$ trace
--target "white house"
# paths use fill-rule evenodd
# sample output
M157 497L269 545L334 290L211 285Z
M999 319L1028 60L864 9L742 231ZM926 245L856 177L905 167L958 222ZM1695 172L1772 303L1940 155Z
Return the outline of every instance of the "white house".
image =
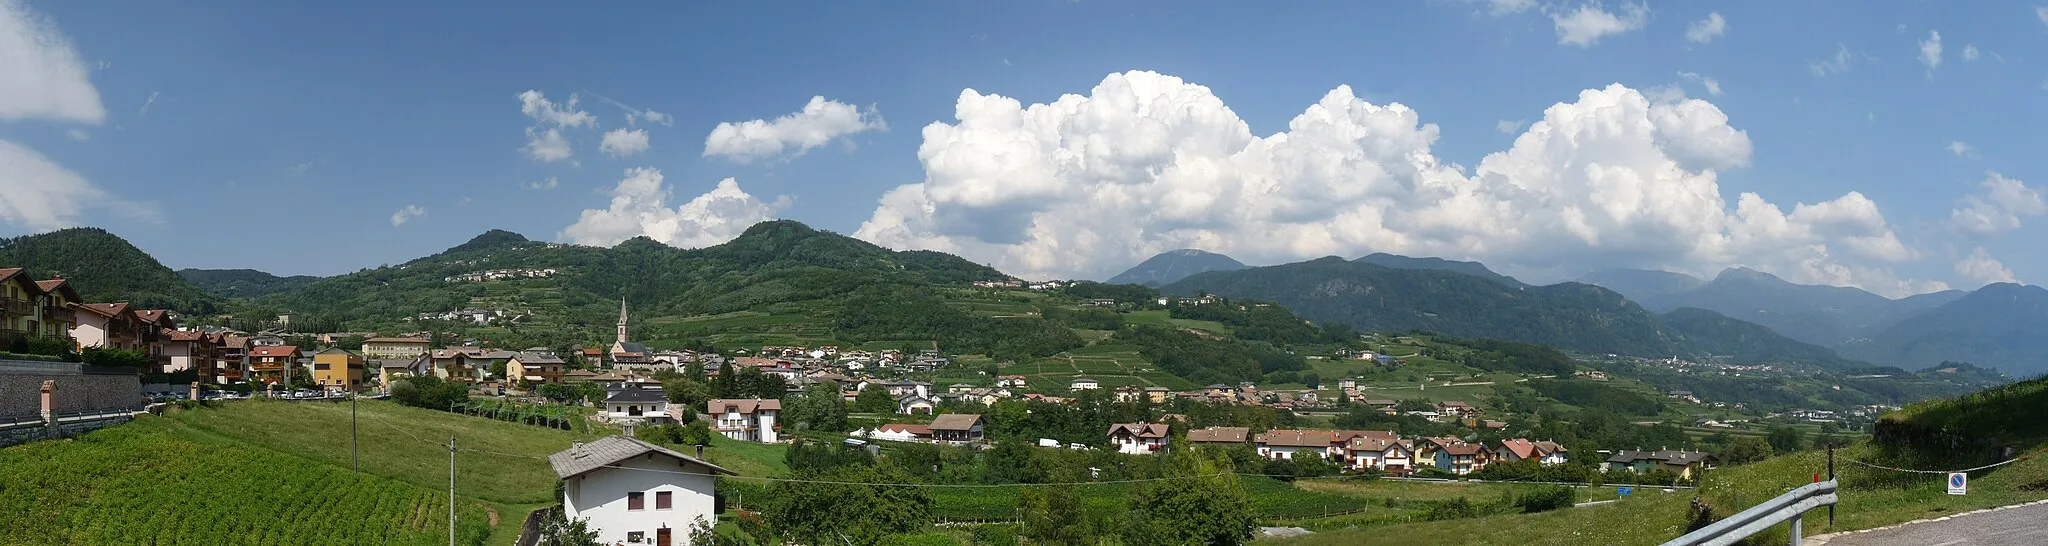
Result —
M1088 378L1074 378L1070 384L1070 390L1076 391L1085 390L1092 390L1100 388L1100 384L1096 380Z
M1293 459L1297 453L1312 453L1327 459L1334 459L1333 447L1337 445L1336 435L1328 430L1271 430L1257 435L1254 439L1258 455L1266 459Z
M604 403L604 416L614 422L658 421L668 419L668 404L665 392L657 387L653 388L645 387L637 383L626 383L624 387L609 394Z
M897 413L907 415L926 414L926 415L934 413L936 407L934 401L927 397L913 392L900 396L897 400Z
M1352 438L1347 444L1346 448L1349 454L1350 465L1353 470L1372 468L1396 475L1404 475L1414 470L1414 450L1410 445L1400 440L1381 436L1360 435Z
M781 400L743 399L715 399L707 402L707 412L714 420L714 429L730 439L754 442L773 443L778 441L779 426L776 422L781 406Z
M1121 453L1139 455L1156 454L1168 444L1169 428L1166 424L1136 423L1138 424L1112 424L1108 431L1109 442Z
M716 525L714 474L737 475L711 463L619 434L575 445L548 458L563 483L563 508L566 518L586 520L589 529L596 532L600 544L647 544L667 546L687 543L689 528L700 518L708 525Z

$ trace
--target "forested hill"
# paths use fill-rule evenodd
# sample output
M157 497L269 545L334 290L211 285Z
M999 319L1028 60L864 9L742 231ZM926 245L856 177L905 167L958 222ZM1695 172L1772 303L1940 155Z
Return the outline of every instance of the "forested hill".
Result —
M477 297L498 297L493 286L516 280L518 291L504 296L507 301L553 314L567 314L587 322L608 324L616 314L618 298L625 297L640 316L719 313L750 309L769 304L818 299L846 294L863 285L890 282L948 284L1010 279L994 269L943 253L891 250L792 221L759 223L728 243L697 249L677 249L640 236L609 248L536 242L513 233L494 230L443 252L403 264L321 279L301 288L255 299L254 304L264 309L314 314L344 321L373 318L395 318L469 307ZM495 272L503 276L497 280L475 278Z
M1195 275L1162 288L1165 293L1186 295L1204 291L1229 297L1276 301L1309 320L1340 322L1365 331L1428 331L1461 337L1490 338L1547 344L1574 351L1645 356L1750 354L1760 358L1839 363L1830 350L1794 341L1758 326L1697 309L1661 318L1607 289L1579 283L1518 287L1481 277L1441 270L1392 268L1329 257L1306 262Z
M297 276L281 277L264 272L250 269L196 269L188 268L175 271L178 275L207 293L224 298L255 297L297 289L321 278L314 276Z
M1209 271L1225 271L1243 269L1245 265L1229 256L1195 249L1179 249L1158 254L1109 279L1107 284L1138 284L1148 286L1157 286L1173 282L1194 274Z
M1432 257L1412 257L1382 253L1373 253L1357 259L1356 262L1376 265L1396 269L1411 269L1438 270L1464 274L1495 281L1511 286L1525 286L1521 282L1513 278L1493 271L1482 263L1474 261L1458 261Z
M121 237L97 228L70 228L39 234L0 239L0 267L24 267L39 280L61 275L88 301L126 301L138 308L168 308L191 314L204 314L219 311L220 299L206 293Z

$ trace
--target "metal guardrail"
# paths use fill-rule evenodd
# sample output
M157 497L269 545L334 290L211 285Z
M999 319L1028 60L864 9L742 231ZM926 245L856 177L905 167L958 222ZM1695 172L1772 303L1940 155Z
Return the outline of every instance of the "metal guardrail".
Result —
M1803 486L1668 542L1662 546L1729 546L1780 523L1790 522L1790 544L1797 546L1801 544L1803 528L1801 517L1805 512L1816 508L1837 504L1838 483L1835 479Z

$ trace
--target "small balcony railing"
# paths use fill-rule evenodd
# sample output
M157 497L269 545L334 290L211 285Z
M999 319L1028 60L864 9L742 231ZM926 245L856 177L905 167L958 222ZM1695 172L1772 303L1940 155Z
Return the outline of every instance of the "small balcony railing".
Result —
M46 321L51 321L71 323L76 323L76 314L74 310L68 308L57 306L45 306L43 309L43 316Z
M34 314L37 306L33 303L26 300L15 299L11 298L0 298L0 312L13 315L27 315Z

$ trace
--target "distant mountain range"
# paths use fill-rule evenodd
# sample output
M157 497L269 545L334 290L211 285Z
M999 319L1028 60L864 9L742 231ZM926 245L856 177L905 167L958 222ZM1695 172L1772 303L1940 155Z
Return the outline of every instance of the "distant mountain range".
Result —
M1165 252L1154 256L1107 280L1108 284L1137 284L1155 287L1174 282L1194 274L1210 271L1226 271L1242 269L1245 265L1229 256L1195 249L1179 249Z
M1902 320L1964 296L1963 291L1946 291L1893 300L1857 288L1795 284L1766 273L1745 268L1730 268L1708 281L1684 287L1692 277L1660 271L1612 271L1589 278L1593 282L1621 293L1650 310L1662 312L1683 307L1697 307L1763 325L1792 338L1814 344L1833 347L1877 333Z
M1869 361L1904 366L1920 366L1943 361L1969 362L1992 365L2015 375L2034 375L2048 372L2048 288L1997 282L1895 322L1877 333L1845 343L1838 349L1845 355Z
M1329 257L1306 262L1199 274L1165 286L1162 291L1174 294L1212 293L1230 297L1274 301L1311 320L1345 323L1361 330L1403 332L1421 330L1463 337L1477 337L1543 343L1574 351L1651 356L1733 354L1834 365L1850 365L1827 349L1788 339L1762 327L1696 309L1659 317L1612 291L1588 284L1570 283L1534 287L1505 282L1496 276L1476 276L1445 269L1397 269L1370 263Z
M1443 271L1463 274L1502 283L1512 287L1521 287L1527 285L1511 277L1497 273L1481 263L1474 261L1456 261L1433 257L1411 257L1381 253L1375 253L1353 260L1356 262L1376 265L1394 269Z

